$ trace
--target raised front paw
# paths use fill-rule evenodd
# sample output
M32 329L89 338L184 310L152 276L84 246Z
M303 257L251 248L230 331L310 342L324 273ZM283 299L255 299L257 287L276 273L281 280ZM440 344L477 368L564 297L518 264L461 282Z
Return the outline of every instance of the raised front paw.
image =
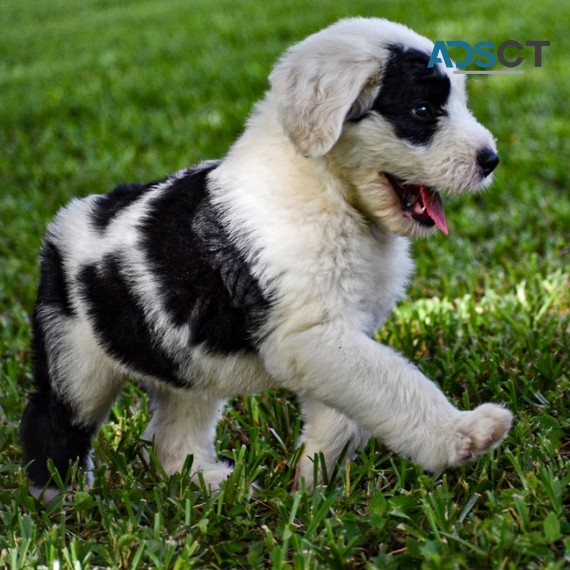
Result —
M507 435L512 423L512 415L510 411L498 405L488 403L480 406L472 411L462 412L460 417L453 427L451 435L452 439L448 465L453 466L462 464L475 459L490 450L496 448Z

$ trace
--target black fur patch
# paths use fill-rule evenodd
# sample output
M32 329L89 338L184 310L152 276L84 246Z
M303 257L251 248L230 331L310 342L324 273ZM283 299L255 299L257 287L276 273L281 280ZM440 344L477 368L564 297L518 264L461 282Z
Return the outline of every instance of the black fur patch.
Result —
M130 183L132 184L122 184L118 186L112 191L107 194L97 196L95 200L95 206L91 213L91 219L94 227L100 231L104 231L116 215L122 210L135 202L156 184Z
M40 272L40 280L37 298L38 303L56 308L63 316L73 316L73 309L70 302L67 282L66 282L62 256L58 248L48 237L43 244L41 253Z
M255 350L255 340L270 304L263 294L256 279L252 276L246 261L230 239L208 195L207 176L216 165L205 168L199 168L176 180L151 205L151 210L141 227L142 246L160 286L162 299L169 315L177 325L189 324L193 333L192 343L203 345L214 352L229 353L244 350Z
M429 54L415 49L404 50L401 46L393 46L389 48L392 54L383 75L380 91L372 107L390 122L399 138L405 139L416 145L428 145L438 127L439 118L446 115L445 107L450 91L450 82L448 77L435 66L431 69L427 67L430 58ZM414 113L414 109L425 104L431 111L429 116L421 118Z
M137 372L166 380L178 385L188 387L187 383L180 380L176 375L176 365L160 346L151 333L146 323L143 308L133 293L121 271L121 260L109 254L99 265L87 265L80 270L77 277L81 297L88 309L97 337L109 354Z

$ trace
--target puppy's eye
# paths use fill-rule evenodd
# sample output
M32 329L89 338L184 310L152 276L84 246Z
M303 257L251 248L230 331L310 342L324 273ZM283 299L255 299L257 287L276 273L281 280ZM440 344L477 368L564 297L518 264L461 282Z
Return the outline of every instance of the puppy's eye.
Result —
M416 117L420 119L430 119L434 117L432 109L426 104L420 104L412 109L412 114Z

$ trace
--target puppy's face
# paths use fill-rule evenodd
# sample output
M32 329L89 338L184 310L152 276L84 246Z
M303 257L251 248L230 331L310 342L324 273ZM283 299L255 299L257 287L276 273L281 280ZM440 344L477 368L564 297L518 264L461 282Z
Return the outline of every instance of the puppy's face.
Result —
M426 235L435 227L447 234L447 224L440 192L452 193L478 190L488 185L498 160L492 135L476 121L467 108L464 81L464 76L454 74L437 65L428 69L429 53L411 47L389 46L390 55L379 82L379 90L371 106L347 120L340 137L329 153L329 158L351 183L355 205L368 216L394 233L413 236Z
M291 50L271 76L274 88L283 80L283 72L293 73L294 90L299 98L308 88L312 94L307 108L299 109L310 133L304 137L303 128L290 117L291 108L281 107L284 125L291 138L306 156L320 156L347 181L347 199L368 218L393 233L406 236L425 236L437 228L447 234L447 224L440 192L458 193L482 189L491 182L492 172L498 163L494 139L488 130L479 124L467 108L464 77L439 65L427 68L433 43L403 26L382 20L353 19L343 21L306 40ZM304 55L311 70L313 85L303 85L300 67ZM340 119L340 124L323 128L322 121L334 122ZM321 58L320 68L314 63Z

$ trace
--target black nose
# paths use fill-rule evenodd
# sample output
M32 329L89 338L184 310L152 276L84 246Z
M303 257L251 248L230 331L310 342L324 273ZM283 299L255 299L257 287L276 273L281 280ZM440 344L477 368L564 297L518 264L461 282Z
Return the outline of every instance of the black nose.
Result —
M489 148L485 148L477 153L477 161L481 168L483 177L490 175L499 163L499 157L496 152Z

